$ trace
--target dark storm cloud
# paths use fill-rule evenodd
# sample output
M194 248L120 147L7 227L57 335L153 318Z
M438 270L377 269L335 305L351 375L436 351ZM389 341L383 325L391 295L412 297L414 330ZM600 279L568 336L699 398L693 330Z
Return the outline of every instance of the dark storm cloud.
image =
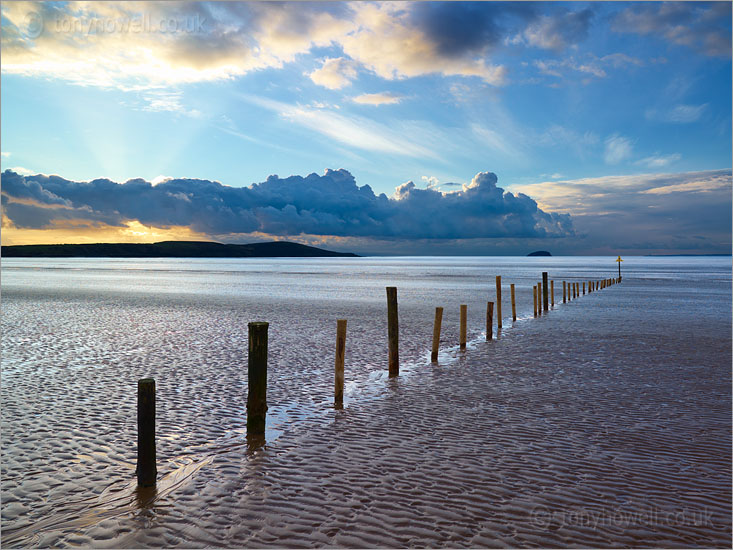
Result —
M479 54L509 38L513 44L524 42L533 46L559 50L577 44L587 38L593 14L592 8L573 11L554 6L550 12L544 13L540 10L547 5L529 2L419 2L411 5L411 20L435 45L438 52L443 55L457 57L467 54Z
M477 52L495 44L502 38L502 30L497 21L498 16L501 12L499 6L485 3L423 2L413 5L412 19L415 25L423 30L429 38L435 42L437 51L446 56L457 56L469 52Z
M241 188L231 187L207 180L173 179L157 185L138 179L119 184L106 179L83 182L68 181L58 176L21 176L9 170L3 173L4 215L18 227L48 228L55 220L86 220L114 224L137 219L141 224L157 226L188 226L196 231L211 235L259 232L282 236L305 234L377 238L452 239L499 237L528 237L539 238L573 235L572 223L569 216L543 212L532 198L520 193L515 195L497 187L497 176L488 172L477 174L469 185L454 193L444 193L431 189L419 189L411 182L399 186L391 199L384 194L376 195L368 185L359 186L347 170L327 170L324 175L292 176L285 179L272 175L264 182Z

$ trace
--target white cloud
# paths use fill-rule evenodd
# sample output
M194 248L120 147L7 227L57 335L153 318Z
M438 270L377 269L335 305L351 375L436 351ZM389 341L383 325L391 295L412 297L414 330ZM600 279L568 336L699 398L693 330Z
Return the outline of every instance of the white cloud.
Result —
M195 109L190 109L184 106L182 102L182 92L171 92L159 90L152 90L144 93L143 97L147 104L143 108L144 111L157 112L172 112L189 116L196 118L201 116L201 112Z
M329 6L313 9L297 9L273 3L257 3L89 2L54 3L15 2L2 4L2 13L8 24L2 26L3 73L56 78L79 84L130 90L156 89L183 83L229 79L257 69L282 66L313 47L326 46L353 29L354 23L347 18L340 18L328 12ZM41 23L39 29L26 29L29 15L37 17Z
M223 2L219 3L155 2L12 2L1 4L4 21L2 37L3 73L60 79L81 85L141 91L165 88L187 83L231 79L262 68L279 68L317 47L341 47L345 55L336 61L330 60L310 74L314 82L335 89L342 88L355 78L358 65L386 79L406 78L430 74L449 76L475 76L495 86L505 82L506 68L489 62L484 48L471 48L458 52L445 52L438 40L413 16L414 4ZM35 13L40 21L39 28L27 28L27 18Z
M436 158L437 154L425 146L418 144L412 136L364 117L343 115L329 110L290 104L242 94L244 100L275 112L283 118L349 146L364 150L422 158Z
M662 155L656 152L654 155L641 159L634 164L645 166L652 169L665 167L681 159L681 155L677 153L666 155Z
M479 141L490 149L501 153L505 155L514 156L519 156L519 152L507 137L490 128L475 123L470 125L470 127L473 133Z
M384 2L380 4L357 3L353 5L355 12L354 20L359 22L359 29L342 37L341 42L344 53L384 79L392 80L431 74L441 74L445 76L475 76L492 85L501 85L505 83L507 72L505 67L488 63L484 57L473 55L470 51L458 56L443 53L429 36L413 25L410 19L409 4Z
M568 12L562 15L551 16L542 16L528 25L524 32L509 41L514 44L523 42L534 47L559 51L576 44L587 37L592 14L591 10L588 9L576 12Z
M155 186L159 184L173 179L173 178L169 176L159 175L151 180L151 185Z
M438 178L434 176L421 176L421 180L425 182L426 184L426 189L435 189L439 187L440 186L440 182Z
M12 167L9 169L23 176L36 175L38 172L31 170L21 166L15 166L17 167Z
M328 58L324 60L321 68L315 70L308 75L313 82L321 86L331 89L340 89L350 84L357 76L357 65L354 61L341 57L336 58Z
M396 104L402 101L405 97L389 92L379 92L381 93L364 94L351 98L355 103L373 105L377 106L387 104Z
M604 161L608 164L617 164L631 157L632 153L632 142L628 138L618 135L612 135L605 140Z
M581 61L572 56L565 59L536 60L532 63L538 68L541 74L561 78L565 77L568 71L574 71L590 75L599 78L604 78L608 76L607 70L611 69L618 69L629 66L643 66L644 64L640 59L632 57L622 53L612 53L599 58L592 54L586 54Z
M694 122L699 120L707 106L707 104L697 105L686 105L682 104L674 107L667 115L667 120L671 122L684 123Z
M731 241L731 170L726 169L699 172L627 175L560 181L547 181L529 185L513 186L513 191L526 193L533 197L543 209L571 214L579 239L572 244L576 248L596 250L600 253L608 254L626 250L632 253L648 253L655 250L682 253L699 252L716 253L730 251Z
M4 158L8 158L12 155L10 154L12 153L3 151L2 153L1 151L1 157Z
M701 118L707 108L708 103L697 105L679 104L667 109L661 109L653 107L646 110L645 116L649 120L656 120L664 122L682 124L695 122Z

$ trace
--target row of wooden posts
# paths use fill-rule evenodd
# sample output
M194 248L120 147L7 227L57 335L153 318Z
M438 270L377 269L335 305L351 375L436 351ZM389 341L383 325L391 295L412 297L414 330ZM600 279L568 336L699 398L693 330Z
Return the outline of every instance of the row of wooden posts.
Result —
M248 327L248 369L247 436L265 434L267 405L267 355L269 322L249 322ZM155 381L152 377L138 380L137 414L138 418L138 452L136 473L139 486L154 486L157 478L155 437ZM388 368L390 377L399 376L399 343L397 287L387 287L388 349ZM335 381L334 402L337 409L343 407L345 347L347 319L338 319L337 324L335 363ZM548 312L550 304L554 308L554 280L550 280L548 289L548 273L542 272L542 281L533 286L534 316L543 315L542 311ZM431 361L435 363L438 359L443 308L436 306L431 354ZM563 282L563 304L586 293L586 282ZM467 337L467 304L460 304L459 348L465 350ZM605 288L621 281L621 276L617 278L587 281L588 293ZM486 324L486 341L493 339L494 302L488 301L487 305ZM501 288L501 276L496 276L496 301L497 329L502 329ZM510 284L512 320L516 322L515 284Z

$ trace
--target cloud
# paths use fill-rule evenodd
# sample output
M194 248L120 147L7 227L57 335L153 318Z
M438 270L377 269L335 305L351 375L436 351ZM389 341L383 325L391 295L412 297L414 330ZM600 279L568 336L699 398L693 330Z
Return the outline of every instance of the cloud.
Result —
M133 90L155 89L185 83L230 79L258 69L281 66L314 47L326 47L355 27L343 6L322 4L302 8L273 3L137 2L15 2L1 4L4 23L2 41L4 73L55 78L79 84Z
M632 153L632 142L628 138L618 135L612 135L605 140L604 161L608 164L617 164L631 157Z
M485 56L487 44L467 46L438 33L432 32L431 18L414 17L411 11L415 6L410 4L392 3L373 4L369 3L353 4L355 15L354 20L360 22L357 30L339 40L345 54L382 78L390 80L433 74L440 74L444 76L475 76L492 85L501 85L506 81L506 67L489 63ZM421 8L416 9L437 9L433 8Z
M3 23L2 44L4 73L60 79L84 86L112 87L128 91L153 90L189 83L232 79L262 68L279 68L316 48L340 47L346 56L326 59L323 66L308 75L318 84L334 89L342 88L357 76L357 70L369 70L388 80L434 74L477 77L494 86L504 83L507 69L488 60L488 49L498 40L490 12L502 11L492 7L490 11L459 4L447 7L413 4L229 2L216 3L200 2L15 2L2 4ZM452 31L435 24L451 13ZM470 27L461 26L466 21L472 22Z
M437 154L429 148L420 144L406 132L395 130L383 124L376 122L369 118L352 115L343 115L330 110L290 104L246 95L240 96L246 101L254 103L277 113L283 118L349 146L364 150L421 158L435 158Z
M647 3L635 4L619 13L613 21L612 28L615 32L659 36L675 44L689 47L709 56L731 57L731 2L700 3L696 2L670 2L658 3Z
M330 89L340 89L350 84L357 76L356 64L354 61L341 57L336 58L328 58L324 60L321 68L309 73L310 79L315 83Z
M379 92L381 93L362 94L351 99L356 103L377 106L387 104L396 104L402 101L405 97L389 92Z
M200 111L186 108L181 101L182 97L182 91L174 92L159 90L151 90L143 93L143 98L147 103L142 110L152 112L171 112L185 115L193 117L197 117L201 116Z
M536 184L512 187L517 191L531 193L543 209L571 213L577 236L573 243L574 249L606 254L626 250L632 253L648 253L652 251L675 253L729 253L731 248L732 177L730 169L698 172L612 176L561 181L547 181Z
M592 132L587 132L581 133L571 128L568 128L557 124L553 124L536 136L535 141L538 145L545 147L558 148L572 151L574 155L580 158L586 158L596 147L600 140L599 136Z
M707 107L707 103L699 105L678 104L667 110L660 110L656 108L650 108L645 113L645 117L650 120L657 120L665 122L682 124L695 122L701 118Z
M8 158L11 156L11 152L2 151L0 154L1 157L4 158Z
M621 53L615 53L606 55L600 58L592 54L586 54L582 60L578 60L574 57L570 57L562 60L553 59L547 60L537 60L533 61L534 66L543 74L560 78L566 77L567 71L574 71L598 78L603 78L607 77L609 68L618 69L630 66L643 66L644 64L641 60Z
M663 168L681 159L681 155L677 153L666 155L662 155L656 152L654 155L641 159L634 164L645 166L650 169Z
M3 214L15 227L35 229L52 226L63 220L79 220L123 226L135 221L146 226L161 227L187 227L194 232L207 235L222 235L259 233L279 236L308 235L401 239L464 239L506 237L537 238L564 236L573 232L570 216L541 211L528 195L505 192L498 185L494 173L482 172L456 192L446 193L431 189L418 189L412 181L397 187L392 199L383 194L375 195L369 185L359 186L347 170L326 170L325 175L291 176L285 179L270 175L265 182L240 188L229 187L209 180L171 179L154 185L141 179L130 180L121 184L102 178L88 182L69 181L57 176L24 176L8 171L2 173Z
M570 11L550 16L541 16L535 21L529 24L522 34L514 39L514 43L523 42L530 46L550 50L561 51L582 41L587 38L593 13L591 9L584 9L576 12Z
M14 166L16 167L11 167L10 170L22 175L31 175L35 173L34 171L24 167L20 166Z

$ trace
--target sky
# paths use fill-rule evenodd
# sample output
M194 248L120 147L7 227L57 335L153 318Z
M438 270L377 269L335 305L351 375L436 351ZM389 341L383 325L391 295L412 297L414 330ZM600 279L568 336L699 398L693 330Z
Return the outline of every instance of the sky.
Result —
M690 254L731 252L731 2L325 2L321 3L2 2L1 88L2 244L211 240L240 243L283 239L360 254L523 255L538 249L561 254Z

